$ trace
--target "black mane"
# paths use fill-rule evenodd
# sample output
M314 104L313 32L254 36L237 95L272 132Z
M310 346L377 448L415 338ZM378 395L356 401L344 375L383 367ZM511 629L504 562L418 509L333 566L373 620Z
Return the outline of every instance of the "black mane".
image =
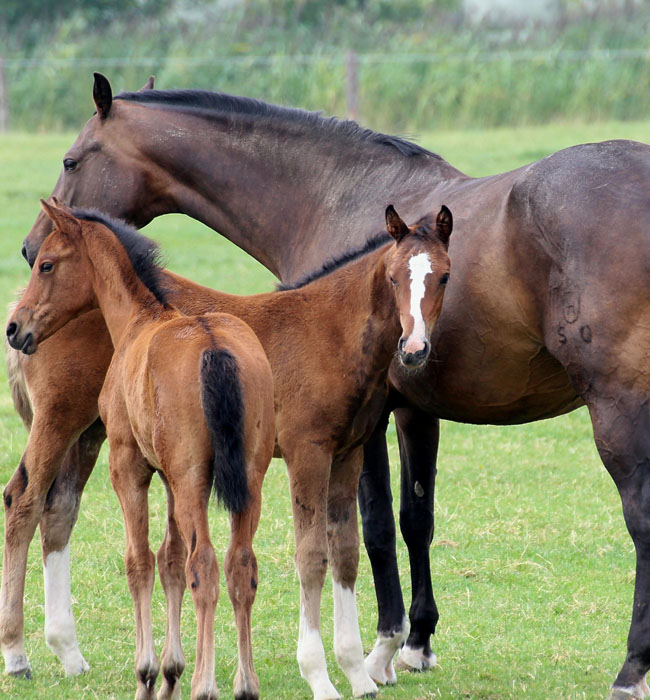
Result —
M282 284L277 286L277 291L284 291L297 289L302 287L313 281L321 278L327 275L345 265L385 245L392 240L388 233L383 232L368 239L364 245L359 249L347 252L338 257L326 261L320 269L308 273L293 283Z
M242 116L261 117L303 125L309 130L325 132L329 137L336 135L395 148L405 157L423 155L442 160L440 156L408 140L395 136L383 134L360 126L354 121L340 120L335 117L323 117L320 112L312 112L297 108L288 108L275 105L256 99L200 90L152 90L137 92L121 92L113 98L146 105L154 105L164 109L174 109L202 114L207 117L214 116Z
M164 287L162 274L163 266L161 253L157 243L140 233L134 228L122 220L118 220L95 210L72 209L72 213L76 217L83 220L100 223L110 229L124 248L128 256L134 271L143 283L155 297L158 302L164 306L167 306L167 292Z

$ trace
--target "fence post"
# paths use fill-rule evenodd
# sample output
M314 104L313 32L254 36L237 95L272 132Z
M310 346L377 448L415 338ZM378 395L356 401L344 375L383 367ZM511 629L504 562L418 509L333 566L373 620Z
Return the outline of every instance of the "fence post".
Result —
M354 120L359 120L359 58L358 54L352 51L348 51L346 57L346 69L345 73L346 81L346 102L347 118Z
M8 129L9 113L7 87L4 58L0 57L0 133L6 133Z

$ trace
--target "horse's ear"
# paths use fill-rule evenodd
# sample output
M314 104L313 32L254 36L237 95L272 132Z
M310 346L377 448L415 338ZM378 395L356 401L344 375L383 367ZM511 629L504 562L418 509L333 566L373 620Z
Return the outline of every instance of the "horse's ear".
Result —
M65 229L66 232L71 231L76 231L80 229L78 220L72 214L65 205L61 205L54 197L48 201L41 199L40 201L42 209L58 230Z
M142 92L153 89L154 85L155 78L152 74L143 86L138 92Z
M112 92L110 84L106 77L99 73L95 72L94 74L93 97L99 117L103 120L108 117L112 103Z
M443 204L436 218L436 233L438 237L443 243L446 246L448 246L450 236L451 236L453 225L453 218L450 210Z
M392 204L387 207L385 214L387 231L395 240L398 243L410 232L408 227L395 210Z

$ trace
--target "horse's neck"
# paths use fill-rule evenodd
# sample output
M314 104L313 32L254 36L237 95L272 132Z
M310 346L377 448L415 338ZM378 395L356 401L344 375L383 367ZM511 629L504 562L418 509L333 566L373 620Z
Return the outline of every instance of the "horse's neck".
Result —
M112 234L103 233L98 235L85 236L85 241L94 271L93 287L96 297L114 346L118 346L125 336L125 331L137 316L144 321L152 318L163 309L152 294L134 272L125 250Z
M168 210L184 213L208 225L254 257L281 279L288 282L317 267L327 258L346 251L384 228L384 210L388 203L404 204L406 216L416 218L425 213L425 209L407 210L426 206L423 193L429 193L437 183L462 174L443 160L429 155L404 156L394 147L360 140L348 148L319 134L278 134L276 124L261 119L241 129L208 122L185 129L173 128L166 121L169 113L163 110L144 139L146 160L152 161L173 180L165 183Z

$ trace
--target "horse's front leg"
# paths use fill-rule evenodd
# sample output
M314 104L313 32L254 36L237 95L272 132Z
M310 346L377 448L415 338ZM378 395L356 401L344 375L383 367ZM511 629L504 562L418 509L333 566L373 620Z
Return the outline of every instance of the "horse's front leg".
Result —
M48 492L57 474L68 449L75 436L67 427L67 415L62 412L55 415L46 410L37 410L29 437L27 446L18 468L4 490L5 528L2 579L0 594L0 640L7 673L30 677L31 673L24 647L24 627L23 600L28 549L44 509ZM79 673L82 669L74 665L65 671Z
M135 672L137 680L136 700L153 700L159 665L154 646L151 610L151 601L155 571L155 558L148 541L148 490L153 474L133 439L114 436L109 432L110 449L109 460L111 482L119 500L123 512L126 538L126 549L124 559L127 581L134 605L136 632Z
M302 435L294 445L281 446L288 470L294 523L295 545L295 560L300 582L300 615L297 657L301 675L309 684L315 700L338 700L340 696L329 679L320 629L320 610L322 590L328 564L327 525L327 494L332 455L325 449L319 449L314 446L306 447Z
M410 408L400 408L395 411L395 416L402 468L401 475L400 528L408 549L411 574L412 602L409 610L410 632L407 640L398 657L398 664L410 669L424 670L436 665L436 655L431 651L430 640L435 631L439 616L432 589L429 550L433 538L434 522L433 506L439 431L439 421L418 410Z
M363 647L359 628L355 587L357 577L359 557L359 543L356 502L359 477L363 464L363 448L357 448L346 459L334 461L330 478L328 497L327 528L334 597L334 649L337 660L351 684L354 697L375 697L377 687L364 665Z
M397 682L393 660L408 635L409 625L405 612L396 557L396 531L392 505L392 496L390 482L390 467L386 442L386 432L389 416L387 412L364 447L364 462L359 484L358 497L362 521L364 542L371 564L378 607L377 640L365 662L366 668L373 680L382 685Z
M45 602L45 638L49 648L58 656L67 674L75 675L86 671L89 667L78 647L75 622L72 610L70 579L70 536L77 519L82 493L95 464L106 435L103 423L99 419L83 432L67 453L60 470L48 493L40 525L43 562Z

